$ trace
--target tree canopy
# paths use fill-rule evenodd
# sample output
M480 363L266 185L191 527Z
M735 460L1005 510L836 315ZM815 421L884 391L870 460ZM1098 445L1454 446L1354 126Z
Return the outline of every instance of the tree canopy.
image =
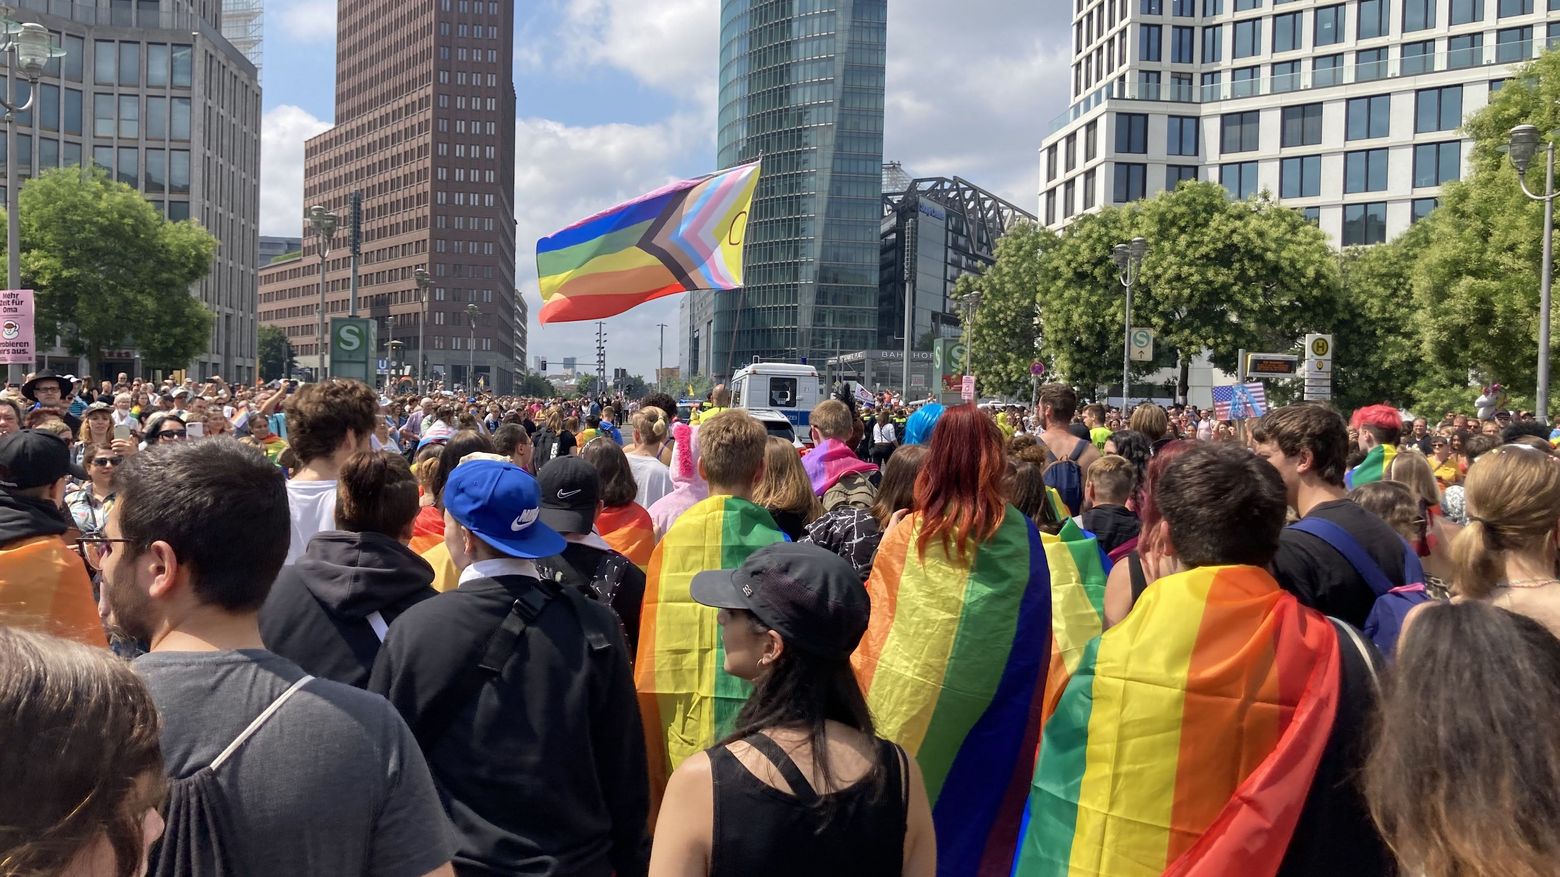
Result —
M261 325L258 329L257 354L260 376L267 380L286 378L291 374L295 364L295 351L284 331L279 327L271 325Z
M982 275L963 275L956 284L954 295L957 301L977 289L981 295L978 311L970 333L971 365L979 378L979 394L1009 396L1028 391L1031 364L1040 356L1036 343L1036 290L1040 287L1043 260L1057 244L1057 235L1033 223L1022 223L1009 230L996 244L997 262Z
M169 223L132 187L111 180L101 168L71 168L49 169L20 189L22 272L23 283L37 290L37 330L40 337L61 336L70 352L90 358L95 369L104 349L138 344L148 366L181 369L206 346L214 317L191 293L190 286L208 273L218 241L193 221Z

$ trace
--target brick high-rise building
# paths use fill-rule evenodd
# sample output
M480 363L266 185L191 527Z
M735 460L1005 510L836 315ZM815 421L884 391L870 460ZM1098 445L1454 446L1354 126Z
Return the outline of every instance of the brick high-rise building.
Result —
M471 360L477 377L501 392L509 390L525 361L526 305L515 289L514 189L515 93L512 82L513 4L507 0L339 0L335 127L307 141L303 204L325 206L340 218L326 265L326 318L349 313L351 193L363 194L358 314L380 322L380 358L390 359L388 341L399 340L406 372L415 376L419 356L425 354L428 378L465 384ZM300 366L315 367L320 359L316 325L320 258L319 241L304 223L302 255L261 271L260 321L282 327L294 345ZM418 349L421 314L414 271L424 267L433 278L426 307L425 350ZM474 328L468 317L469 304L480 310Z

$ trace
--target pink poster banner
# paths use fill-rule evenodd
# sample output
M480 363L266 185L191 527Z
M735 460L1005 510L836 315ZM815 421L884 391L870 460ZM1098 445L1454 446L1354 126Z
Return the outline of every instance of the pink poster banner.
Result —
M34 290L2 290L0 294L0 365L18 364L30 367L35 364L36 354L34 323Z

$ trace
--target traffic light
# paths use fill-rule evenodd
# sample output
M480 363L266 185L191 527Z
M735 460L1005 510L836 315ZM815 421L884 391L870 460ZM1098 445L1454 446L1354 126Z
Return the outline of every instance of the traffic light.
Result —
M545 373L547 370L547 361L545 357L539 359L539 368L540 372Z

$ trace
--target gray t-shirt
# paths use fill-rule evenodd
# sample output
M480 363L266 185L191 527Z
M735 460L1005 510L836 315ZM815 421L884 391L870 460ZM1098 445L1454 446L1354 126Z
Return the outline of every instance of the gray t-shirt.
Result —
M246 874L421 877L451 860L456 843L421 752L403 720L383 698L345 685L315 678L296 693L219 768L218 777L235 817L234 838L222 838L236 853L238 872ZM262 711L306 673L292 662L264 650L150 653L133 662L148 686L164 723L161 740L168 776L184 778L209 765Z

